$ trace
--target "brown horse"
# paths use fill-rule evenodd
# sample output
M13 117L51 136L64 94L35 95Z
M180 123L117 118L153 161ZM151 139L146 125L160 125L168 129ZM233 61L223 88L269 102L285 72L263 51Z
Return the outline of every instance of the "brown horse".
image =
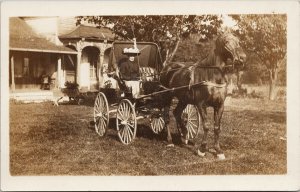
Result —
M238 38L230 33L226 33L219 36L215 41L215 45L208 56L200 62L194 63L168 63L163 69L160 76L160 81L163 86L169 89L184 86L188 88L176 90L164 95L164 107L163 111L165 123L165 127L168 135L167 138L169 145L173 145L169 127L169 113L170 107L173 97L177 97L178 103L173 113L177 124L178 129L187 143L187 130L181 117L183 111L188 104L192 104L198 107L203 124L203 128L204 132L201 144L197 151L199 156L204 156L207 149L207 137L208 131L207 114L206 107L213 107L214 111L214 133L215 137L214 142L214 147L217 153L217 157L220 159L226 159L220 147L219 142L221 119L224 108L224 102L226 97L227 89L226 73L231 69L243 66L246 56L242 48L240 47Z

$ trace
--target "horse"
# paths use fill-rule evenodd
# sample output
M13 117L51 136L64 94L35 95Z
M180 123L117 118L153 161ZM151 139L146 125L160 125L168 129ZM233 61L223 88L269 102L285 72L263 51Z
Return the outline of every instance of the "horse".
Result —
M208 150L207 145L207 137L209 129L207 119L207 107L213 107L214 111L214 146L218 159L225 159L225 156L219 144L219 138L221 130L221 120L224 109L224 103L227 92L227 74L236 69L242 69L246 59L246 55L240 45L237 37L230 33L223 33L216 38L213 49L209 53L207 57L202 60L195 63L189 63L171 62L166 64L163 68L160 75L160 82L163 87L174 91L164 94L163 116L165 123L165 128L167 131L168 146L173 146L169 125L170 120L169 115L170 106L174 97L178 98L178 103L173 112L179 132L183 136L185 144L187 144L187 130L182 119L182 112L188 104L194 104L198 109L203 125L203 136L200 147L196 147L197 155L204 157ZM187 88L176 90L176 87L181 87L184 86Z

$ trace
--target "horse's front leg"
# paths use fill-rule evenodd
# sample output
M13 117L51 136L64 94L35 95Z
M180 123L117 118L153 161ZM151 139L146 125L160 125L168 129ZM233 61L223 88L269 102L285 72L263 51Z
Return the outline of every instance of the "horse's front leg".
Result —
M168 100L164 103L163 112L163 116L165 124L165 128L167 132L167 142L168 142L167 146L170 147L174 147L174 144L173 143L171 134L170 129L169 122L170 124L170 118L169 114L171 103L172 100Z
M187 103L180 101L179 102L173 112L174 116L176 120L178 130L181 137L182 139L182 136L184 140L183 143L188 144L187 133L187 129L185 124L181 117L184 109L186 108L187 104ZM187 116L186 118L184 117L186 119L185 122L187 121Z
M203 135L200 147L197 151L197 154L203 158L208 150L207 143L208 132L209 130L207 116L207 107L202 103L198 104L197 106L200 113L201 119L203 123Z
M220 160L224 160L225 158L225 156L220 146L219 142L219 138L221 130L221 120L224 109L224 104L220 105L222 106L216 107L214 109L214 147L216 151L217 155L217 158Z

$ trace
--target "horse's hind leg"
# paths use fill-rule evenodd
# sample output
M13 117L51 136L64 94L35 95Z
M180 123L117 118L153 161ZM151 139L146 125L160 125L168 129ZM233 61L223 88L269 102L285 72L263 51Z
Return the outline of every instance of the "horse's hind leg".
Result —
M203 123L203 135L200 147L197 151L197 154L202 157L204 157L206 152L208 151L207 142L207 138L209 129L207 119L207 107L202 103L198 104L197 106L200 113L201 119Z
M217 157L220 161L221 160L225 159L225 156L223 152L220 147L219 140L219 138L221 130L221 120L224 108L224 107L223 103L221 106L217 107L214 108L214 147L217 153Z
M177 126L180 136L183 136L184 140L185 145L186 144L188 143L187 134L187 130L184 122L181 117L183 112L183 111L187 105L187 103L180 101L179 101L176 107L173 112L174 116L176 120Z

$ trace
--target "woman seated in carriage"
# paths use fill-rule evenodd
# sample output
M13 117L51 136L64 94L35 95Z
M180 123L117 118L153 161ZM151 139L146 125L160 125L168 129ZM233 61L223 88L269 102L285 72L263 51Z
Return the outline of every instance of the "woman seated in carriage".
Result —
M124 58L120 59L119 64L118 62L120 72L120 76L123 81L124 81L126 86L131 90L133 98L137 98L140 94L140 77L139 66L138 62L136 58L139 54L139 50L137 49L129 49L125 48L122 53L126 56Z

